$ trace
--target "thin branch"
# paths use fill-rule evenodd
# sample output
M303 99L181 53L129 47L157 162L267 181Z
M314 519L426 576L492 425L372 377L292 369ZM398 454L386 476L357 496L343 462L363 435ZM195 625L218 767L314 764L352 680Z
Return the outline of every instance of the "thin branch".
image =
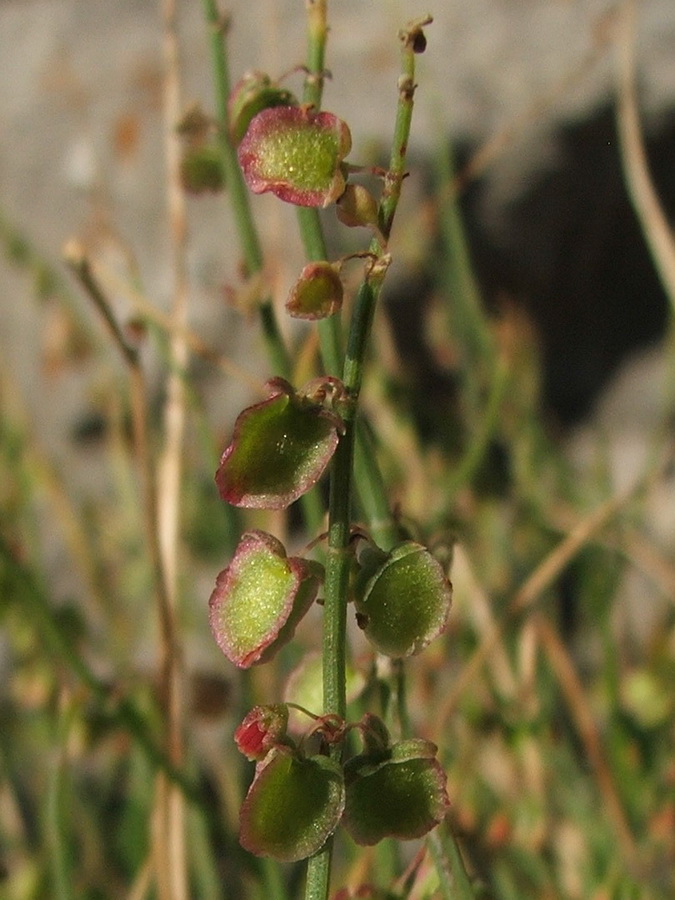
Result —
M635 83L634 38L635 24L635 0L626 0L619 18L617 33L617 52L618 56L617 89L618 94L617 121L622 160L627 187L637 216L640 223L655 266L670 303L671 313L675 313L675 240L650 176L644 142L639 120Z
M452 690L448 695L439 713L439 727L450 718L464 692L474 681L498 644L509 621L514 617L529 610L585 544L606 526L644 486L644 481L640 480L628 490L609 499L580 521L541 562L514 595L503 618L485 631L481 642L461 672Z
M164 448L158 464L157 530L167 594L167 614L171 619L170 629L160 634L160 687L165 715L167 754L175 766L181 766L184 758L184 738L185 694L183 665L176 614L177 598L178 554L183 441L185 426L185 390L183 377L188 357L187 343L181 333L174 330L169 343L169 365L164 412ZM175 0L159 0L163 27L164 78L163 82L164 138L166 166L166 196L170 243L170 259L173 281L172 324L184 329L187 321L188 289L186 254L187 225L184 193L180 179L181 149L176 127L181 113L180 84L180 59L177 29L177 8ZM181 792L160 772L156 784L157 845L156 874L159 896L172 900L188 900L188 882L185 837L185 803Z
M163 677L166 673L166 659L173 659L176 640L174 617L159 540L157 490L154 463L149 444L147 413L148 407L147 389L145 376L136 347L128 341L115 317L110 304L94 275L89 261L82 247L75 242L70 242L65 249L66 260L90 298L101 314L114 341L121 352L129 373L129 387L133 428L134 449L141 476L146 540L153 577L153 583L162 643L165 655ZM173 896L159 879L166 870L167 860L162 857L168 854L168 837L171 830L163 827L158 833L166 838L163 851L156 855L159 896L173 900ZM162 685L166 692L162 698L165 723L170 721L167 679L162 677ZM173 765L174 750L169 739L169 762ZM156 818L164 824L167 819L167 815L160 815Z
M540 614L535 614L532 621L539 639L543 645L575 723L589 762L593 770L604 807L613 825L621 845L621 852L631 866L636 867L638 860L637 847L610 770L603 751L599 731L584 693L579 677L566 649L549 621Z

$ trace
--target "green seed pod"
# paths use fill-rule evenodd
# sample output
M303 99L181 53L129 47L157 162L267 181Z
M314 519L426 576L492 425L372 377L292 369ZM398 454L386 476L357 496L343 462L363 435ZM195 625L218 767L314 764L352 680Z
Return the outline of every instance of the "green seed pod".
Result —
M441 566L424 546L408 540L398 545L388 554L369 548L361 557L362 568L356 580L354 601L358 623L377 651L393 658L407 657L419 653L447 627L453 589Z
M318 481L335 451L342 426L341 419L323 406L297 393L289 383L279 377L268 382L270 395L268 399L244 410L236 420L232 441L224 451L216 475L216 481L221 497L232 505L249 508L280 509L289 506Z
M287 557L284 547L277 539L263 531L254 530L243 534L229 566L218 575L215 588L209 602L209 615L212 632L223 653L237 666L244 668L266 661L282 646L290 640L298 623L315 601L322 578L322 568L318 563L294 557Z
M343 813L345 800L343 775L340 766L326 756L301 757L290 748L279 746L272 749L262 762L258 763L255 776L240 810L240 842L244 848L259 856L268 856L280 861L294 861L304 859L318 851L336 828Z
M238 149L238 158L247 184L254 193L272 192L282 200L296 205L312 207L325 207L336 201L344 191L346 184L341 162L351 149L351 134L346 124L333 114L308 107L280 106L262 110L251 121Z
M252 71L245 74L232 91L228 103L228 114L231 138L235 146L239 144L244 136L252 119L264 109L279 106L297 106L297 100L290 91L275 85L267 74L257 71Z
M348 760L344 768L346 791L346 802L343 823L357 844L372 845L387 837L409 840L421 837L442 821L447 811L449 803L446 788L446 776L436 757L437 747L428 741L414 739L395 744L381 754L365 753Z
M297 281L291 290L285 307L292 317L315 320L328 317L341 309L343 298L343 287L339 274L339 266L324 261L310 263L304 267Z
M357 184L348 184L336 204L337 216L340 222L349 227L368 227L378 229L378 205L374 197L364 186Z

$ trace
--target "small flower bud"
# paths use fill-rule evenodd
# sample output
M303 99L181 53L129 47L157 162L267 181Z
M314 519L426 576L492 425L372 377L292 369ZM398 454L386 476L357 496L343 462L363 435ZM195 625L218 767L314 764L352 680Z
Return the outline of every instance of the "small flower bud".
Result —
M228 113L231 139L236 147L244 136L252 119L264 109L280 106L297 106L297 101L291 92L274 84L267 74L256 71L250 71L244 75L235 87L228 102Z
M235 732L234 737L238 750L250 760L260 760L264 758L269 750L284 739L288 723L288 707L284 704L271 705L254 707L246 716Z
M339 310L342 305L344 291L337 266L328 262L321 261L311 263L304 267L297 281L291 290L286 304L286 308L290 315L297 318L312 319L326 318Z
M348 184L337 202L337 216L340 222L349 227L362 227L378 228L378 206L374 197L364 186L356 184Z

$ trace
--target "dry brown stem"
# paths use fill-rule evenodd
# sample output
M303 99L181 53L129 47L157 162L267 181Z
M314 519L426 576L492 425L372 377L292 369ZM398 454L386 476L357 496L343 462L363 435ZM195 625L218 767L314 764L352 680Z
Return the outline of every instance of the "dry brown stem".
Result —
M675 240L650 176L642 131L639 119L635 82L634 40L636 9L635 0L628 0L624 4L618 21L617 36L617 53L618 59L617 82L618 103L617 110L617 121L622 161L628 191L662 284L670 302L671 312L675 312Z
M440 712L439 721L445 723L453 713L462 694L477 677L494 650L511 618L528 610L549 586L584 545L612 520L642 486L642 482L638 482L629 490L606 501L579 522L542 561L514 595L504 617L485 630L480 644L462 670L453 689L448 695Z
M568 706L595 777L604 808L620 841L622 854L633 868L637 866L638 855L634 837L631 831L611 772L603 751L600 733L574 664L551 623L541 613L535 613L531 621L544 648Z
M187 342L180 331L187 324L188 286L186 255L187 226L184 195L180 177L180 140L175 126L181 115L180 82L180 60L178 34L177 7L175 0L159 0L163 26L164 81L163 86L167 205L173 290L171 320L178 328L172 331L169 347L169 365L164 412L164 445L158 466L158 485L157 526L159 546L166 583L167 616L171 626L161 632L159 676L165 716L167 755L173 764L180 767L184 758L185 693L182 651L179 645L177 623L180 507L185 417L185 395L184 374L188 358ZM156 786L154 844L158 900L188 900L189 893L185 836L185 800L179 788L170 782L164 773L158 773Z

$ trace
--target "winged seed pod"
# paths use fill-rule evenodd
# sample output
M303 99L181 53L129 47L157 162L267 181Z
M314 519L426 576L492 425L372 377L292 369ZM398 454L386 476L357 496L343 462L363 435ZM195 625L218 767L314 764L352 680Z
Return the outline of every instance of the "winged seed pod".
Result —
M356 843L371 846L387 836L406 841L422 837L443 820L449 805L446 787L446 776L436 757L437 747L430 742L418 738L397 743L379 753L367 752L352 758L344 766L346 801L343 823Z
M299 277L291 290L285 307L291 316L311 320L324 318L333 314L341 308L344 294L342 282L339 273L339 265L323 261L308 263L302 270Z
M440 564L425 547L412 541L404 541L388 553L368 547L360 557L361 570L356 579L354 601L358 623L377 651L392 658L407 657L419 653L446 628L452 599L452 588Z
M232 505L247 508L282 509L290 505L318 481L334 453L342 427L342 419L322 405L299 393L284 379L276 378L266 383L270 393L268 399L243 410L236 420L232 440L223 453L216 475L216 481L221 497Z
M351 149L351 135L347 124L333 114L304 106L278 106L262 110L252 119L238 149L239 161L247 184L254 193L272 192L282 200L299 206L325 207L336 201L344 191L345 183L342 162Z
M322 579L323 571L319 563L295 557L287 557L284 547L275 537L263 531L253 530L243 534L229 566L219 574L209 602L209 621L216 641L225 655L238 667L245 668L266 661L291 639L298 623L314 602Z
M343 774L338 763L323 755L303 757L291 748L278 746L269 751L265 759L257 764L255 776L240 810L240 842L244 848L259 856L268 856L280 861L290 862L307 858L319 850L338 825L344 809L345 797Z

